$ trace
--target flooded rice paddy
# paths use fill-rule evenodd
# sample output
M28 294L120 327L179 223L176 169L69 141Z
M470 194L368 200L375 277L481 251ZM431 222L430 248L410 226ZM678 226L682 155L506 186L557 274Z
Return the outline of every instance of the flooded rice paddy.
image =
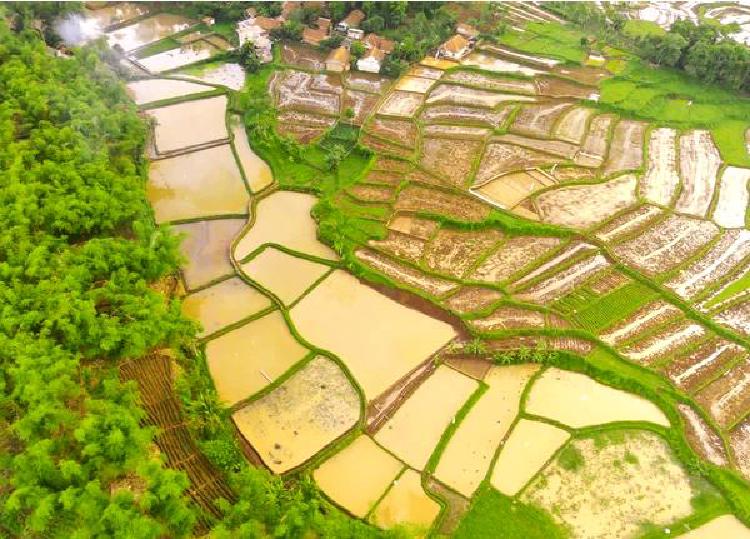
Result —
M440 505L425 493L422 488L420 475L413 470L406 470L394 483L392 487L378 505L372 516L372 521L379 526L386 528L392 528L398 525L410 525L411 531L418 537L425 535L440 511Z
M155 121L155 143L158 153L167 153L208 143L228 139L228 134L225 119L225 113L227 102L226 96L222 96L180 103L147 111L147 114L153 117Z
M152 73L160 73L176 69L197 62L210 59L222 50L205 39L198 39L174 49L173 49L138 60L139 64Z
M251 192L258 193L273 183L273 178L271 170L267 163L264 161L251 149L245 128L239 117L233 116L231 119L231 129L233 140L234 148Z
M216 279L232 274L234 270L230 258L230 244L246 224L246 219L218 219L174 225L175 231L185 236L181 244L181 251L186 260L182 268L183 278L189 290L203 286Z
M137 105L204 92L212 90L212 87L187 81L168 79L142 79L127 84L127 89Z
M180 15L162 13L142 20L131 25L125 26L113 31L107 35L108 44L113 47L118 47L127 52L132 51L186 29L193 25L194 21Z

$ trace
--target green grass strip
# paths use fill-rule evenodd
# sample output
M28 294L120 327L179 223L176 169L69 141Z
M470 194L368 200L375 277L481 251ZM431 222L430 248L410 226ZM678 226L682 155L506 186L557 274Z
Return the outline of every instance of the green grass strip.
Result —
M613 323L629 315L650 301L657 298L658 294L652 289L639 282L632 282L606 295L591 303L575 315L576 320L585 328L595 333L609 326Z

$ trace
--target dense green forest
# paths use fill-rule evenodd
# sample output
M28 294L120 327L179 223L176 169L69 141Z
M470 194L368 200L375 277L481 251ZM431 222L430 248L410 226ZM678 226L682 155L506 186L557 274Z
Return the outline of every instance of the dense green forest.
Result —
M185 494L189 486L185 474L166 468L153 442L154 430L143 426L136 386L119 382L118 362L139 357L157 349L172 349L183 362L184 380L200 379L199 366L191 364L180 350L194 350L194 325L182 317L178 300L168 300L151 284L176 271L180 261L178 238L167 229L156 227L144 193L148 163L142 156L148 128L103 57L103 46L76 50L73 58L57 58L30 24L17 24L18 34L0 21L0 200L3 206L0 240L0 307L3 311L0 341L0 536L103 537L192 536L199 515ZM213 525L213 536L299 536L307 530L325 536L345 537L379 535L377 530L344 516L325 502L310 480L280 481L240 460L224 467L239 501L224 506L224 517ZM236 447L229 428L206 429L207 441ZM192 416L198 408L218 422L224 419L221 409L202 410L203 401L186 410ZM190 390L181 392L182 400L193 398Z

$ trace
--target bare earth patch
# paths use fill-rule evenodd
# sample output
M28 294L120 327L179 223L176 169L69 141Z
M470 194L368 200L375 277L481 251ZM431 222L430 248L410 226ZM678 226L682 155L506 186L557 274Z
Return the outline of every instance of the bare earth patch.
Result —
M442 80L453 81L465 84L472 85L489 90L514 93L534 95L536 92L536 87L533 81L524 80L520 79L506 78L468 71L457 70L448 72Z
M590 125L582 146L582 151L576 159L576 164L584 166L597 166L601 165L607 152L608 138L608 134L615 117L610 115L598 115L591 120Z
M700 217L705 216L711 203L718 170L721 164L721 157L708 131L694 130L680 137L680 170L683 184L681 194L674 208L678 211Z
M508 239L495 253L490 256L470 275L470 279L492 282L499 282L507 279L512 275L559 245L561 241L557 238L548 237L518 236Z
M377 249L384 251L398 259L404 259L416 263L421 259L424 251L426 242L419 238L391 230L388 235L384 240L369 240L368 245Z
M743 348L735 344L720 338L715 338L702 345L696 350L676 356L664 370L667 375L677 387L692 392L699 388L709 381L729 364L740 358L746 352Z
M554 130L555 138L575 144L580 145L583 141L588 123L594 112L592 109L581 107L573 107L563 114Z
M394 143L400 144L412 148L416 145L417 131L416 126L412 121L391 119L378 117L366 126L366 130L379 137Z
M608 159L604 169L605 174L610 174L623 171L637 169L641 167L643 163L643 148L644 136L646 123L627 120L621 120L615 127L611 143Z
M444 303L450 309L463 314L483 310L503 298L502 292L494 289L477 286L464 286L459 291L448 298Z
M610 243L616 242L623 237L637 230L649 222L654 220L663 213L658 207L649 205L643 205L638 208L623 214L613 219L596 231L595 236L601 240Z
M713 213L713 220L720 226L728 228L745 228L745 218L750 197L748 190L748 183L750 179L750 169L729 166L725 169L721 178L718 201Z
M707 461L720 466L724 466L728 464L727 459L721 438L708 425L690 406L683 404L678 404L678 410L685 423L688 440L692 448Z
M646 331L650 328L663 323L671 319L681 316L682 312L676 307L663 300L658 300L645 305L635 312L606 330L600 336L603 341L610 344L614 344L628 340Z
M467 106L449 105L437 105L424 108L420 118L426 122L439 122L465 124L476 124L489 127L496 128L508 118L511 108L507 107L503 108L496 112L480 108L476 108Z
M670 204L680 182L679 175L677 171L676 152L676 129L660 128L652 131L649 143L649 152L648 168L640 186L641 195L649 201L666 206Z
M564 296L601 269L609 266L609 263L603 255L597 254L584 259L538 283L526 289L522 293L516 294L518 299L540 303L548 303Z
M386 98L379 107L378 112L385 115L405 117L413 117L422 104L424 97L423 95L410 92L392 91Z
M433 296L441 296L453 290L458 287L457 283L436 277L431 276L408 266L402 264L381 254L369 249L359 249L355 253L358 259L371 268L407 285L421 290Z
M707 410L718 424L724 428L729 427L742 418L750 407L750 363L746 359L695 395L697 402Z
M478 222L486 218L490 212L490 206L482 203L472 197L420 186L409 186L400 191L395 207L398 210L418 212L453 217L461 221Z
M432 90L426 100L427 104L435 105L440 104L449 104L463 106L469 106L482 107L491 109L502 103L509 102L516 102L520 101L524 102L535 101L536 98L524 95L507 94L449 84L441 84Z
M490 181L500 175L512 171L547 165L553 165L561 160L556 156L524 148L511 144L495 142L491 142L487 146L477 172L474 184L478 186Z
M512 131L520 134L543 137L550 136L552 128L559 117L572 106L568 103L553 104L526 105L521 108L511 128Z
M685 320L675 322L654 334L632 344L626 347L622 352L628 358L641 364L649 364L681 348L698 342L707 334L704 326Z
M468 324L478 332L487 332L511 329L524 329L533 328L540 329L545 326L545 316L543 312L511 306L501 306L485 317L467 321Z
M428 246L425 255L425 261L429 267L439 272L448 274L456 277L460 277L473 266L478 259L489 249L503 238L503 234L496 230L474 231L467 231L447 229L440 229Z
M477 140L470 140L435 138L425 138L422 142L422 153L420 164L429 171L448 180L450 184L459 187L465 185L474 162L482 147L483 143Z

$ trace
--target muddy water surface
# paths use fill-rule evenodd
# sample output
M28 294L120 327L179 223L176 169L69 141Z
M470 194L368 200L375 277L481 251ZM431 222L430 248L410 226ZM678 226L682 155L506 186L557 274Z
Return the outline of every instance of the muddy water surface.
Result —
M232 116L231 127L234 147L238 157L246 179L252 192L256 193L269 186L273 182L273 178L271 170L267 163L263 160L251 149L245 128L241 120L238 116Z
M413 526L417 528L416 533L420 537L419 530L427 531L440 512L440 505L426 494L422 488L420 475L413 470L407 470L396 482L388 493L378 505L373 514L372 521L381 527L390 528L400 524Z
M153 73L158 73L179 68L202 60L206 60L221 52L220 49L203 39L199 39L185 44L180 47L150 56L139 61L140 64Z
M107 35L108 42L111 47L119 46L125 51L130 51L172 35L191 26L194 22L184 16L162 13L113 31Z
M155 143L158 153L169 152L228 138L228 134L225 122L225 111L228 99L224 95L215 97L176 104L147 111L147 114L153 117L156 123L155 132Z
M209 91L213 89L212 87L187 81L168 79L144 79L142 80L134 81L127 84L128 93L133 96L135 103L139 105L146 103Z

